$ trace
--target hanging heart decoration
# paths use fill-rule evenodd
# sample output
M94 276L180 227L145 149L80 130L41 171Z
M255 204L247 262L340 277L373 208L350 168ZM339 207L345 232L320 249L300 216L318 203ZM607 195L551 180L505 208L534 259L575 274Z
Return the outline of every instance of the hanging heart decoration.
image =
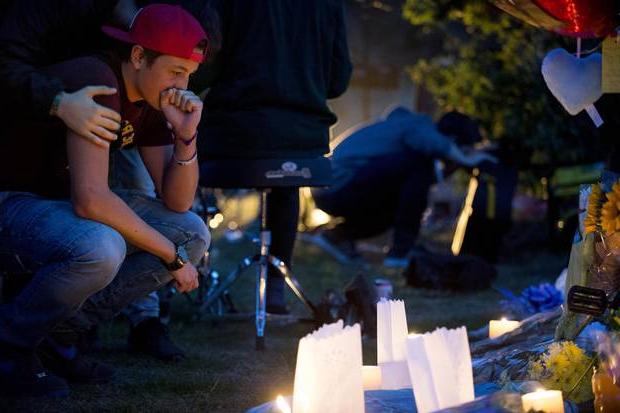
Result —
M570 115L575 115L590 106L602 96L601 87L601 53L594 53L587 57L580 59L562 49L554 49L547 54L543 60L541 71L544 79L549 89Z

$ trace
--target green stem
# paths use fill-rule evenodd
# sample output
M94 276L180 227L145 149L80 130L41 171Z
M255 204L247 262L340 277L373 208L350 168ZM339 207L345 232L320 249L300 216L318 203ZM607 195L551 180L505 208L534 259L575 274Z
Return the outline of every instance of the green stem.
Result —
M598 359L596 356L593 356L586 369L583 373L568 392L567 391L566 398L569 399L571 395L581 383L588 373L593 367Z

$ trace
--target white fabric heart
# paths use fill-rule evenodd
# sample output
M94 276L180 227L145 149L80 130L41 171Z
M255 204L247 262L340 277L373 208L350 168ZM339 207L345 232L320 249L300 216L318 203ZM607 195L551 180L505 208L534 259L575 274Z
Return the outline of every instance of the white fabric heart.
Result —
M551 51L543 59L541 71L544 79L549 89L562 105L571 115L575 115L590 106L602 96L601 83L602 58L600 53L594 53L584 58L578 58L563 49L559 48Z

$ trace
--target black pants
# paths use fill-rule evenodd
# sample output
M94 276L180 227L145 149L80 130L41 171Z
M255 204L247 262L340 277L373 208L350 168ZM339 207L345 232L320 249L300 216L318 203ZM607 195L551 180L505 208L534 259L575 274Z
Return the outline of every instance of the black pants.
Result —
M335 184L333 188L313 190L313 195L318 207L331 215L344 218L344 222L336 226L337 235L353 240L375 236L393 227L394 231L392 251L399 254L407 252L414 244L418 235L421 217L427 205L429 188L433 182L433 159L408 151L401 153L374 158L356 169L352 177L343 185Z
M272 241L270 253L281 259L290 269L291 265L293 250L296 236L300 204L299 197L299 189L296 187L292 188L274 188L267 196L267 226L271 232L272 236ZM267 289L267 302L271 305L284 305L284 281L279 272L273 268L270 267L268 274Z

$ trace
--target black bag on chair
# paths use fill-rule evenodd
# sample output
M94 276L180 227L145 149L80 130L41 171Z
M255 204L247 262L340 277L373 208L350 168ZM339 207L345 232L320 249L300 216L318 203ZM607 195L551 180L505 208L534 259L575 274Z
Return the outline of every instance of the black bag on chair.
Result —
M463 255L458 256L430 253L425 253L412 258L403 273L407 280L408 285L414 287L458 291L475 291L489 288L497 275L496 269L481 258L475 256Z

